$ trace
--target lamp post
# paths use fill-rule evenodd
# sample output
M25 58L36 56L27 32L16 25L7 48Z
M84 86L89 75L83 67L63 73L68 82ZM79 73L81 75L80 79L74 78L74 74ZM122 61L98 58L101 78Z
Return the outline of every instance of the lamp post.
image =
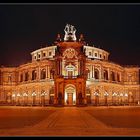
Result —
M125 100L125 104L129 103L128 102L128 94L126 93L124 94Z
M44 90L41 94L41 105L44 106L45 104L45 92Z
M117 93L114 92L112 96L113 100L113 104L116 105L116 99ZM115 101L114 99L115 97Z
M23 94L24 100L24 105L27 105L28 99L28 94L26 92Z
M45 99L45 106L46 104L46 100L48 105L49 103L49 99L48 101L49 96L48 98L49 94L49 91L47 89L46 93L44 90L45 97L44 101Z
M33 100L32 101L32 105L35 105L36 101L36 95L35 91L33 91L32 96Z
M120 95L121 102L120 102L122 106L122 100L123 94L121 92Z
M97 106L99 103L99 93L97 92L94 93L95 97L95 105Z
M104 93L105 101L105 105L107 105L107 99L109 94L106 92Z
M17 97L17 105L20 105L20 96L21 96L18 92Z
M12 94L12 102L13 106L15 103L15 99L16 95L14 94Z

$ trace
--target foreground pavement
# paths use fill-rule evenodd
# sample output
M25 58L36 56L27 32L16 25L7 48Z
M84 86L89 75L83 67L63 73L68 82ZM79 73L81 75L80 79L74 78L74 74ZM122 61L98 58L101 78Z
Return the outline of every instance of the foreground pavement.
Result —
M0 136L140 136L140 122L138 118L140 117L140 107L84 107L64 107L60 108L48 107L39 108L39 107L30 108L18 107L19 108L14 107L9 110L8 107L6 109L2 108L0 108L0 117L3 118L5 117L3 116L7 116L5 120L6 121L8 121L8 122L0 126ZM22 114L17 113L17 115L15 110L25 110L25 112L20 111L22 112L20 113ZM27 123L27 117L26 119L22 116L28 117L27 116L31 119L28 121L32 123ZM13 116L14 117L16 117L17 118L12 120ZM10 111L12 111L12 115L11 116ZM11 124L12 125L9 125L9 121ZM12 121L6 119L11 119L11 120ZM118 123L116 122L118 119ZM24 115L22 115L23 112ZM12 122L13 120L13 125Z

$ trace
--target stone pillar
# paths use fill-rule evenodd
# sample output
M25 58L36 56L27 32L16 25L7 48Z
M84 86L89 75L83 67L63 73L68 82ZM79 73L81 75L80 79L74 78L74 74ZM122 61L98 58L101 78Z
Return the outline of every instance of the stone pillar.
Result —
M102 78L102 67L100 65L99 76L99 80L103 79Z
M60 67L61 63L60 65L61 61L59 58L57 61L57 75L60 75L61 65Z
M46 66L46 80L48 77L48 66Z
M33 80L32 79L32 68L29 72L29 81Z
M24 71L22 72L23 76L23 83L25 80L25 72Z
M19 72L18 78L18 82L20 82L20 78L21 72Z
M92 65L90 65L90 80L92 77Z
M50 66L48 66L48 77L50 80Z
M110 82L110 69L108 67L108 79Z
M43 58L43 51L41 51L40 58L41 61Z
M117 81L117 72L114 72L115 76L115 81Z
M94 64L92 67L92 78L95 78L94 71Z
M120 78L120 82L122 82L122 73L120 71L119 75L120 73L120 77L118 78Z
M40 79L41 71L39 66L38 68L38 78L36 79L40 80L41 78Z
M60 72L59 74L62 75L62 61L61 59L59 64L60 66L59 65L60 69L59 68Z
M78 75L82 74L80 72L80 61L78 61Z

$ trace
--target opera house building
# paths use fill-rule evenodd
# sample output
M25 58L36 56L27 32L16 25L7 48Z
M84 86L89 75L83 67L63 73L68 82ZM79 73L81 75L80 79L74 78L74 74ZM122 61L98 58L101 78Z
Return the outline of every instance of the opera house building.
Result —
M138 105L140 102L140 68L137 66L129 66L125 67L115 63L109 61L109 52L97 47L87 45L82 34L81 34L79 38L76 37L76 30L74 26L67 24L64 30L65 33L63 39L59 33L56 40L52 46L48 46L31 52L32 60L31 62L21 65L17 67L0 67L0 105L10 105L33 106L70 106L103 105L101 106L108 105L112 106L115 105Z

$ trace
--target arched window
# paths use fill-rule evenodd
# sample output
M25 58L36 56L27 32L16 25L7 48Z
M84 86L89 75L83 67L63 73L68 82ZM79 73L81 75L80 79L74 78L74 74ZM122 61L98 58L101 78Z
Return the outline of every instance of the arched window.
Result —
M23 82L23 74L21 74L20 77L20 82Z
M25 74L25 81L28 81L29 79L29 73L27 71Z
M115 81L115 74L112 70L111 74L110 79L111 77L111 81Z
M99 79L99 70L97 69L95 69L94 72L95 79Z
M45 79L46 77L46 71L47 70L43 69L41 71L41 79Z
M103 75L105 80L108 80L108 71L106 70L104 70Z
M70 64L66 66L67 76L69 77L76 76L74 74L75 66L73 66L70 62Z
M36 80L37 76L37 72L38 71L34 70L32 72L32 80Z

